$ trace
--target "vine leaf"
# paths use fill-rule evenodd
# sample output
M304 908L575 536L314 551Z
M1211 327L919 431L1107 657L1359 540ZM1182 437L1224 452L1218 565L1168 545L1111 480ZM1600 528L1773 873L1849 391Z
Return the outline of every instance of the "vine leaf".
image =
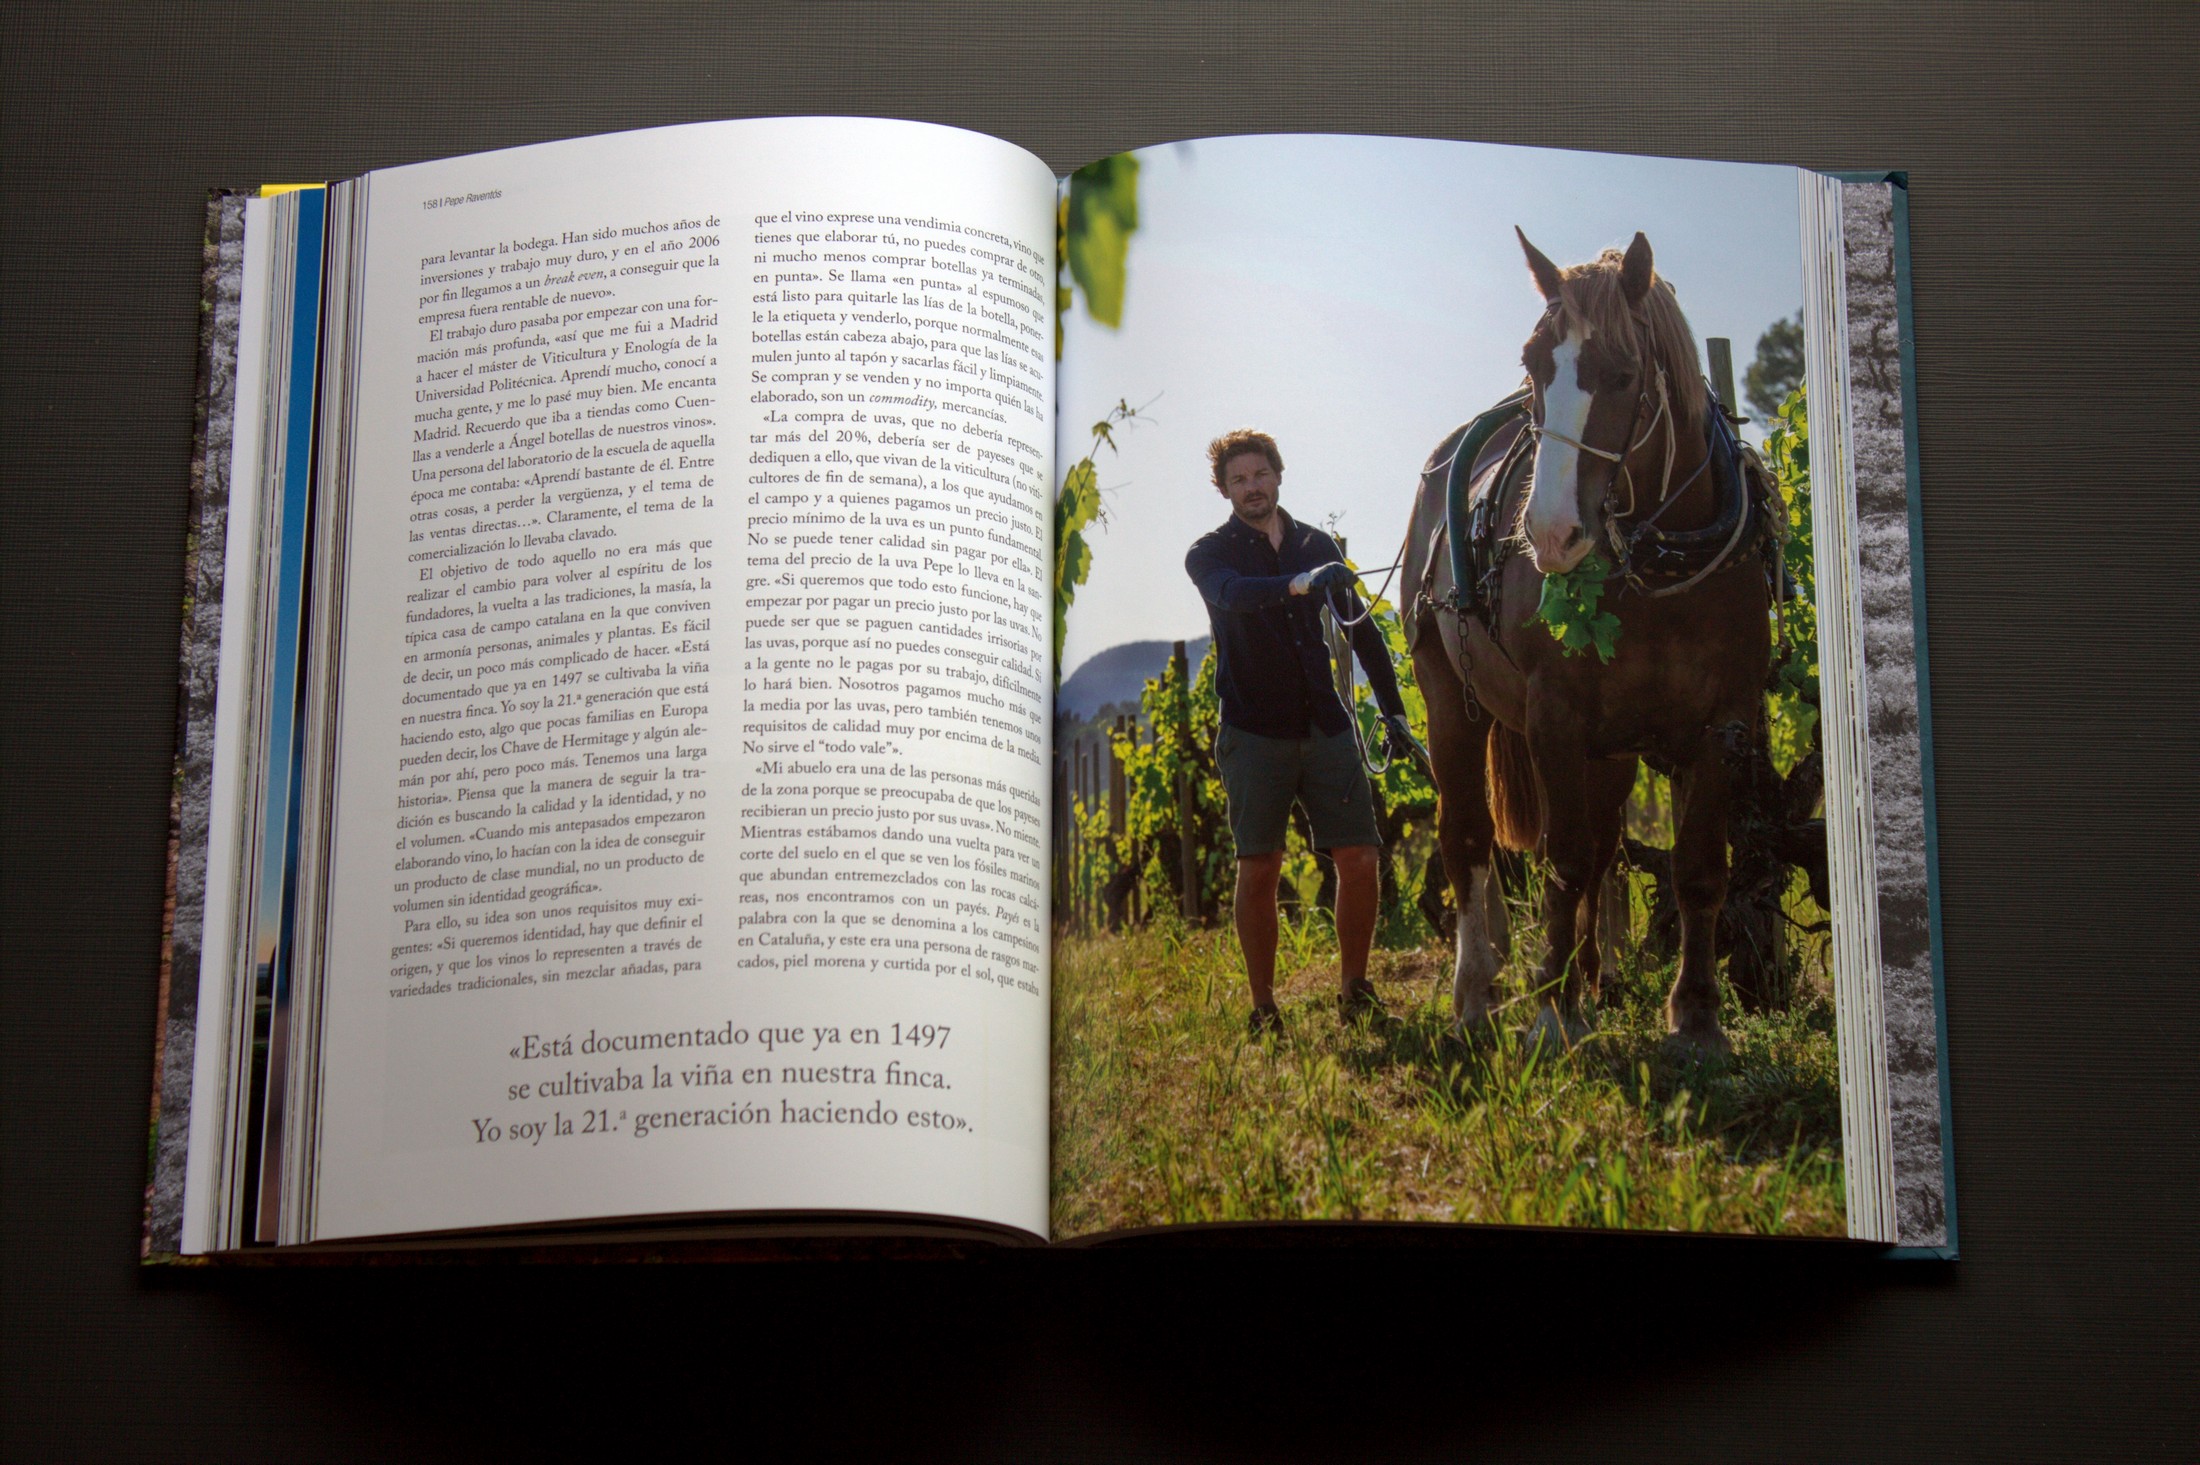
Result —
M1138 226L1138 159L1128 154L1118 154L1087 165L1072 175L1058 221L1066 264L1072 279L1085 296L1087 310L1094 321L1119 329L1125 296L1129 239Z
M1058 496L1055 515L1055 563L1053 606L1053 658L1058 680L1067 624L1066 616L1078 588L1087 581L1093 561L1092 552L1081 531L1099 516L1101 504L1095 464L1090 455L1071 466Z
M1536 614L1569 657L1593 648L1602 662L1609 663L1616 654L1620 625L1616 614L1598 609L1611 566L1600 554L1592 554L1568 572L1545 575Z

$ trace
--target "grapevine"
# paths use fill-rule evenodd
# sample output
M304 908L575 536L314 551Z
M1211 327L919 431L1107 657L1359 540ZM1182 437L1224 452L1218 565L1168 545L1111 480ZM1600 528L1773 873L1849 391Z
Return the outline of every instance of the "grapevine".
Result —
M1198 908L1204 913L1226 911L1235 880L1235 855L1228 831L1226 798L1212 750L1220 725L1216 656L1210 650L1193 671L1188 688L1173 660L1145 685L1137 724L1112 738L1112 754L1123 765L1126 794L1121 832L1111 831L1107 810L1076 800L1071 815L1080 834L1081 857L1071 879L1086 908L1129 866L1139 894L1138 908L1149 913L1178 910L1179 851L1183 831L1178 792L1180 775L1190 781ZM1372 783L1379 811L1387 811L1386 843L1403 839L1430 825L1436 794L1424 770L1412 759L1394 759ZM1371 610L1398 675L1409 724L1420 739L1427 738L1426 703L1413 679L1402 624L1394 606L1378 599ZM1411 889L1386 883L1385 944L1412 945L1418 936ZM1353 709L1364 745L1380 749L1386 736L1379 706L1364 678L1355 683ZM1296 856L1305 854L1294 831L1290 847Z
M1819 664L1811 510L1807 400L1800 386L1787 396L1765 441L1763 457L1778 481L1787 521L1783 552L1787 573L1799 593L1775 607L1775 631L1780 651L1770 682L1770 730L1773 756L1780 767L1789 768L1814 745L1819 706Z
M1114 451L1113 428L1136 417L1136 411L1121 400L1105 419L1093 425L1091 450L1068 470L1057 498L1054 516L1054 560L1052 637L1055 680L1058 688L1069 611L1079 587L1087 581L1093 562L1092 550L1083 532L1092 522L1105 520L1098 484L1096 456L1103 444Z
M1055 356L1060 360L1064 343L1063 324L1078 293L1082 292L1088 315L1098 324L1118 329L1125 300L1129 239L1138 227L1137 183L1140 163L1126 154L1105 158L1077 170L1058 198ZM1068 469L1055 504L1052 645L1057 688L1069 608L1091 572L1092 550L1082 530L1103 516L1094 458L1103 443L1113 450L1112 428L1136 414L1122 402L1093 428L1092 450Z

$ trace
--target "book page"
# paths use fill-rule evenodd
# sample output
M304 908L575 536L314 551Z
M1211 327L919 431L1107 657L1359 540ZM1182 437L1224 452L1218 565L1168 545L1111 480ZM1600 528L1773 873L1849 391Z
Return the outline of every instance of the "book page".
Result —
M377 173L365 183L341 698L315 1194L291 1235L321 1239L630 1216L811 1210L923 1213L1046 1232L1046 540L1052 440L1048 320L1055 182L1039 159L994 139L923 125L836 119L712 124L567 142Z
M1213 1221L1364 1220L1615 1227L1824 1236L1858 1235L1846 1197L1833 936L1868 914L1829 883L1822 811L1844 792L1822 768L1809 470L1835 462L1818 410L1803 414L1801 241L1794 169L1391 138L1225 137L1143 149L1077 173L1067 209L1069 258L1092 255L1065 325L1058 457L1091 457L1099 511L1079 528L1089 568L1069 612L1057 706L1054 1230L1058 1239ZM1779 483L1748 517L1734 457L1715 456L1708 376ZM1521 436L1518 407L1498 415L1482 475L1470 426L1518 391L1533 366L1542 436ZM1355 591L1286 588L1342 554L1359 572ZM1470 511L1515 442L1502 510ZM1456 465L1467 554L1459 576L1447 510ZM1556 310L1521 236L1562 280ZM1696 535L1662 561L1660 530ZM1260 469L1233 492L1217 468ZM1385 725L1394 710L1429 762Z

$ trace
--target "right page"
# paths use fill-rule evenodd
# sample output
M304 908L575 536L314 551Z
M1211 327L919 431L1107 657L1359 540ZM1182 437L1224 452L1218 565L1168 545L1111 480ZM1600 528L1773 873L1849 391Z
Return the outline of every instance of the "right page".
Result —
M1891 1000L1878 991L1879 881L1846 840L1828 860L1827 806L1871 814L1867 698L1820 695L1820 619L1844 616L1839 646L1860 646L1852 564L1820 580L1818 520L1856 521L1852 455L1814 449L1814 427L1848 440L1847 381L1805 365L1847 356L1839 312L1804 306L1841 244L1808 213L1810 176L1793 169L1384 138L1255 136L1154 147L1085 168L1067 186L1057 585L1062 635L1055 729L1054 1234L1064 1238L1194 1223L1306 1219L1479 1222L1913 1240L1891 1218L1885 1050L1906 1002L1929 1086L1939 1068L1930 965Z

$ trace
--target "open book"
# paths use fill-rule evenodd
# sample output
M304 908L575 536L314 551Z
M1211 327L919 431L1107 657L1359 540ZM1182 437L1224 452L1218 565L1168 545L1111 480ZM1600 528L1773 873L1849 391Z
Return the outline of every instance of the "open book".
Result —
M1952 1255L1900 179L1383 138L1225 138L1108 158L1065 180L1012 144L927 124L808 118L707 124L558 142L212 203L169 939L146 1232L149 1258L853 1234L1065 1242L1209 1221L1484 1221L1840 1236ZM1610 709L1694 646L1739 647L1694 719ZM1587 689L1570 765L1549 738L1559 688ZM1545 812L1502 809L1505 746ZM1726 342L1760 343L1741 402Z

